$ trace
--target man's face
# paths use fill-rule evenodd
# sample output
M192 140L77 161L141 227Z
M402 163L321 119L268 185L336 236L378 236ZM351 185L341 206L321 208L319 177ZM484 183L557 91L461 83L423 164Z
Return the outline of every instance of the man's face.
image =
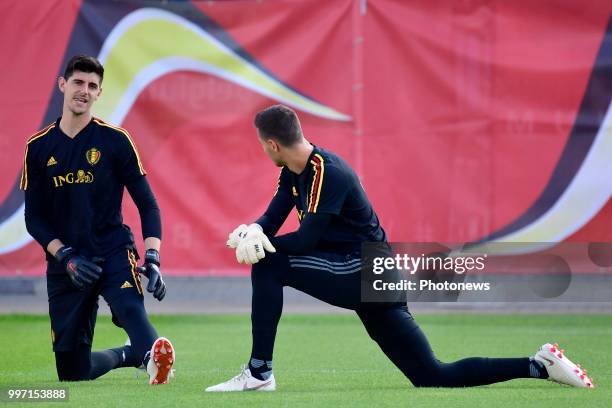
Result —
M60 76L59 83L59 87L64 95L64 107L66 107L75 115L80 115L89 112L93 103L97 100L101 93L100 78L98 74L94 73L87 73L79 71L74 71L72 75L67 80Z
M280 146L275 140L262 137L262 136L258 129L258 138L262 146L263 150L270 159L274 162L276 166L281 167L285 165L284 161L282 159L282 154L280 151Z

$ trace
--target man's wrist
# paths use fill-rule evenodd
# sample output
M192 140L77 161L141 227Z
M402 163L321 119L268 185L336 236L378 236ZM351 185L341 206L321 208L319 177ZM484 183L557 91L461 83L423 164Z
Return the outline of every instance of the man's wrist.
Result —
M65 265L73 254L75 253L75 251L72 247L64 245L56 251L55 256L54 256L58 263L62 264L60 265Z
M46 245L46 249L49 254L55 258L56 254L60 248L64 247L65 245L62 241L56 238L54 239L53 239Z
M263 232L263 227L260 225L256 223L253 223L248 226L249 229L253 228L259 230L257 231Z
M160 264L160 256L159 251L153 248L151 248L146 250L144 260L145 263L151 263L157 265L159 268Z

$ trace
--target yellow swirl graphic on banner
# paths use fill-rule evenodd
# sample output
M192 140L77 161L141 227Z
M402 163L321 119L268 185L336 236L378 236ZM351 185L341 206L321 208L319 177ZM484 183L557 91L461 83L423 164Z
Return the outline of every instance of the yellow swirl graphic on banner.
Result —
M192 22L177 15L163 10L151 8L142 8L130 14L120 21L109 35L101 50L100 60L105 66L104 94L94 109L97 115L115 123L120 123L140 92L150 83L161 76L174 71L184 70L206 73L220 77L261 94L317 116L332 120L349 121L351 117L300 94L236 53L226 45Z

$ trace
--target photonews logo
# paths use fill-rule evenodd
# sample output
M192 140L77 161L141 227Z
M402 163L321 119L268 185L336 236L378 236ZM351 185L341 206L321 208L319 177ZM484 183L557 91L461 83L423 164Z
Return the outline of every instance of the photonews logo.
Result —
M601 279L603 270L612 268L612 245L574 242L554 243L488 243L488 253L481 253L482 245L475 246L471 243L395 243L373 242L362 244L361 297L364 302L518 302L560 301L567 302L584 302L609 301L612 297L612 286L603 284Z
M75 172L70 172L63 176L54 176L53 180L55 188L59 188L64 186L66 184L89 184L94 182L94 174L90 171L78 170L75 175Z

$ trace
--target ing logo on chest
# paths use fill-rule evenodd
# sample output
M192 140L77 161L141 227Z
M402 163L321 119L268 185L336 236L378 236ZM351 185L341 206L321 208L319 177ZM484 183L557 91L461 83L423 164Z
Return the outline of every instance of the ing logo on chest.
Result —
M53 176L53 181L55 188L62 187L67 184L90 184L94 182L94 174L90 171L78 170L75 175L75 172L70 172L65 175Z

